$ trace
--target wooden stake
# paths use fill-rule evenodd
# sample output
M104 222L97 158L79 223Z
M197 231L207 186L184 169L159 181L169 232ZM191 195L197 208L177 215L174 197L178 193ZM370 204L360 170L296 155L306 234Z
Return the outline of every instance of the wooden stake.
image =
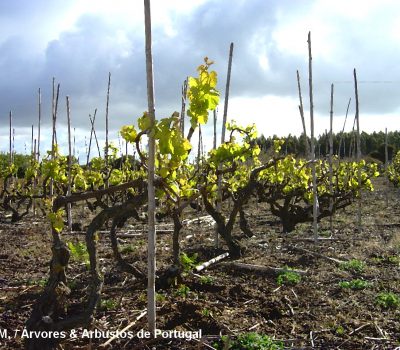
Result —
M108 81L107 95L106 110L106 131L105 150L105 158L106 166L108 166L108 160L109 142L108 138L109 128L109 102L110 90L111 76L111 72L109 72Z
M151 131L148 135L148 147L149 151L148 158L148 240L148 277L147 296L148 324L149 330L155 337L156 323L155 277L156 269L156 241L155 218L155 192L154 183L155 161L155 141ZM144 0L145 34L146 73L147 82L148 111L152 127L154 126L155 120L154 83L153 72L152 45L151 22L151 17L150 0Z
M99 145L96 133L94 123L95 125L95 120L97 111L97 107L94 112L93 120L92 118L90 114L89 113L89 117L91 124L91 131L90 135L89 144L87 155L87 166L89 163L89 161L91 149L91 144L93 135L94 135L98 152L98 156L101 157L101 154Z
M68 155L69 153L68 162L68 186L67 195L70 196L71 194L71 189L72 183L71 185L72 180L71 175L72 161L72 157L71 136L71 126L70 111L70 107L69 96L66 96L67 114L68 137ZM72 218L71 207L71 203L67 203L67 210L68 230L70 234L72 231Z
M223 122L222 126L221 143L222 145L225 141L225 134L226 130L227 114L228 109L229 93L230 87L231 71L233 54L233 50L234 46L233 41L230 45L229 56L228 66L227 77L225 95L224 105Z
M355 94L356 104L356 111L357 133L357 162L361 162L361 147L360 132L359 111L359 107L358 88L356 71L355 67L353 71L354 79ZM358 209L357 213L358 225L359 232L361 232L362 228L362 195L361 188L360 189L358 200ZM361 187L361 168L358 168L358 182Z
M310 156L310 148L309 143L307 137L306 127L305 123L304 112L302 97L299 72L297 69L297 81L298 85L299 101L300 102L299 106L299 110L301 118L303 128L303 132L305 140L305 155L308 160Z
M181 111L180 122L180 126L182 133L183 137L185 134L185 124L186 106L187 93L188 85L188 78L186 78L183 83L182 90L182 100Z
M76 139L75 137L76 133L76 129L74 126L73 131L73 156L75 160L76 158ZM79 165L79 162L78 163Z
M330 109L330 122L329 143L329 181L330 193L332 197L333 195L333 102L334 90L334 86L335 85L331 84L331 88ZM330 216L330 226L331 236L333 233L333 219L332 221L333 216L332 212L333 208L333 197L330 198L329 209L331 213Z
M389 184L387 171L388 165L388 137L387 128L385 128L385 169L385 181L386 185L385 196L385 203L387 208L389 206L388 199L388 186Z
M315 156L314 133L314 126L313 103L313 97L312 74L312 62L311 39L311 31L308 34L308 41L309 63L309 87L310 109L311 131L311 159L313 191L313 220L314 242L317 243L318 241L318 224L317 220L318 216L318 209L317 186L316 179Z
M218 110L214 109L213 114L213 149L216 149L217 145L217 133L216 129L217 119L217 111Z
M54 160L55 154L55 146L57 145L56 126L57 113L60 84L57 85L57 91L55 96L55 79L53 76L53 100L52 105L53 109L52 114L52 134L51 155L51 159ZM54 179L52 177L50 180L50 197L52 197L54 193L54 189L53 187L54 183Z
M351 101L351 98L349 98L349 99L346 111L345 118L343 126L341 133L341 136L339 141L338 152L339 161L340 161L341 155L341 145L343 141L344 131L347 120L348 114L349 109ZM345 141L344 144L344 150L343 155L345 158Z
M34 157L34 126L32 123L31 130L31 156Z
M40 149L41 131L41 113L42 107L41 90L39 87L38 92L38 128L37 147L37 161L40 162Z
M9 114L9 164L12 165L13 163L13 158L12 151L13 147L12 142L12 112L10 109Z
M221 145L224 144L225 140L226 127L229 95L231 71L234 43L233 45L233 41L230 45L227 76L225 95L224 106L224 110L222 124L221 141ZM217 211L221 213L222 207L222 176L220 175L218 176L217 205ZM216 248L219 248L219 236L218 229L216 226L215 233L215 238L214 240Z

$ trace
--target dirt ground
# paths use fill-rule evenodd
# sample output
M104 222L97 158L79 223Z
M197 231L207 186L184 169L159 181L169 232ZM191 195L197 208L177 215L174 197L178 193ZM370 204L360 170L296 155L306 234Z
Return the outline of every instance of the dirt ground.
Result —
M389 193L389 207L385 203L385 188L378 184L377 189L363 196L363 231L356 232L356 205L347 208L333 217L333 235L329 228L329 218L319 224L320 237L324 238L314 245L310 224L299 225L291 234L282 234L280 224L263 204L251 203L245 208L254 237L244 238L237 227L235 232L247 250L239 262L279 268L288 267L306 272L298 283L280 285L276 276L259 272L248 272L232 267L227 259L196 274L189 274L168 290L158 290L157 328L163 330L202 331L202 340L186 340L173 338L141 339L136 336L139 331L146 328L146 316L142 317L128 329L134 335L132 339L118 337L103 349L212 349L222 334L234 339L245 332L256 332L283 341L286 349L394 349L400 345L400 306L385 307L377 302L378 294L391 292L400 296L399 268L400 264L400 191L390 188ZM0 349L23 349L21 335L32 308L46 282L51 251L51 235L46 219L42 217L29 217L19 224L8 224L5 219L0 224ZM120 330L134 321L146 307L146 286L138 284L132 276L118 270L114 261L108 236L105 232L99 239L101 269L104 275L104 284L101 304L89 329L106 332ZM193 223L182 228L182 250L190 256L197 254L197 262L206 261L223 252L225 248L214 250L213 228L205 224ZM146 235L142 225L131 221L120 232L135 232L136 236L119 238L125 259L146 271ZM68 313L78 312L85 306L88 271L84 261L72 256L68 273L71 298ZM79 329L77 338L68 336L61 342L60 349L98 349L108 338L82 337L83 330ZM161 271L172 263L172 248L171 233L158 234L158 246L157 268ZM367 281L365 289L342 288L338 283L356 279ZM364 262L364 269L358 271L347 268L334 260L347 261L357 259ZM63 240L72 242L84 241L84 235L63 235ZM75 217L85 225L89 223L87 215L79 210ZM171 222L159 223L160 229L172 229ZM195 218L195 213L188 213L188 217ZM9 331L4 338L4 329Z

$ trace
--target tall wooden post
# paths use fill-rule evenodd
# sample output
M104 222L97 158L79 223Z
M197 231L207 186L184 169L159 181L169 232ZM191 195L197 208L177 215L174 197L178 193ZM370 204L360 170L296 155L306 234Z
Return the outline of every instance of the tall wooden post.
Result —
M156 311L155 288L156 258L156 241L155 218L155 191L154 184L155 162L155 142L154 137L150 131L148 137L148 147L149 151L148 160L148 243L148 271L147 302L148 322L149 330L154 336L156 328ZM150 0L144 0L145 30L145 44L146 66L147 85L148 111L151 122L153 128L155 121L154 81L153 74L152 43L151 24L151 17Z
M312 62L311 39L311 31L308 34L308 41L309 63L309 87L310 109L311 135L311 157L312 167L313 201L313 222L314 242L317 243L318 239L318 224L317 220L318 216L318 209L317 186L316 178L315 155L314 132L313 96L312 75Z
M356 104L356 114L357 136L357 152L356 156L357 162L361 162L361 147L360 132L359 111L359 107L358 88L356 71L355 67L353 71L354 79L355 94ZM358 208L357 213L358 229L360 233L362 229L362 195L361 188L360 188L359 194L358 201ZM358 182L360 187L361 187L361 168L358 168Z

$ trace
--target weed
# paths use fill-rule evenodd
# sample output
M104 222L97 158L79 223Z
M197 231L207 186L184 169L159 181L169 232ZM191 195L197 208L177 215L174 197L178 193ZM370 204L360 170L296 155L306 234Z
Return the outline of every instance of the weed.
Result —
M183 284L181 284L177 290L176 289L175 294L184 298L187 298L190 292L190 288L187 286Z
M46 278L42 278L38 280L28 280L27 284L30 285L36 285L41 287L45 287L48 281L48 279Z
M124 254L129 253L133 253L136 249L135 250L135 245L131 244L127 244L129 245L126 245L122 247L121 246L120 252Z
M118 302L116 300L112 299L104 299L106 300L101 300L100 304L100 308L105 311L110 310L116 309L117 305L118 307Z
M377 295L376 299L376 303L380 306L387 309L389 308L393 308L394 309L399 307L400 305L400 298L397 294L390 292L382 292Z
M147 301L147 294L145 293L141 293L138 298L138 301L142 303L148 302Z
M164 294L156 293L156 301L159 302L164 302L166 300L166 296Z
M365 268L365 264L363 261L356 259L352 259L348 261L341 263L340 266L341 269L355 273L361 273L363 272Z
M343 281L339 282L339 286L344 289L361 290L369 287L370 285L367 281L360 279L354 279L350 281Z
M288 269L286 271L279 274L277 278L277 283L279 286L286 285L294 285L298 284L301 280L301 276L297 273L293 271L289 268L287 266L284 268Z
M184 272L188 272L192 270L196 267L197 263L197 259L198 255L196 253L191 256L189 256L185 253L182 253L180 256L180 263Z
M344 335L345 331L345 328L344 330L343 326L340 325L336 328L335 333L340 336Z
M200 279L200 283L203 284L212 284L213 282L213 278L210 276L201 276Z
M373 257L372 259L371 257L371 262L375 264L380 264L384 262L384 258L382 257Z
M387 260L388 260L389 263L397 265L400 264L400 257L396 255L392 255L394 256L388 256Z
M89 256L86 245L85 243L77 242L75 243L71 242L67 242L67 245L70 251L72 258L78 261L85 263L86 267L89 268L90 264Z
M332 233L330 230L323 230L319 233L321 237L331 237Z
M212 317L212 311L206 308L205 308L201 310L201 314L206 317Z
M229 349L232 350L275 350L284 349L283 342L277 341L266 335L251 332L238 335L236 340L231 339L229 336L221 336L221 340L219 342L215 342L213 345L216 349L221 350Z
M385 262L390 264L399 265L400 263L400 257L396 255L388 255L390 256L385 256L375 257L371 258L371 261L376 264L380 264L385 263Z

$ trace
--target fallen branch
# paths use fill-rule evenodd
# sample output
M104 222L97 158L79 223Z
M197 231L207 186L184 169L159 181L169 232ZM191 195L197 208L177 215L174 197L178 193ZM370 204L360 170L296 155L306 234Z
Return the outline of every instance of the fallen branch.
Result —
M302 275L306 275L309 271L301 270L297 270L285 268L273 268L275 267L256 265L237 262L227 262L222 264L225 266L230 267L236 269L245 271L249 271L261 273L268 275L275 276L289 271L295 273Z
M349 333L349 336L353 335L358 332L367 327L370 326L370 323L368 323L363 325L362 325L359 327L355 329Z
M109 344L120 336L118 335L126 331L135 325L137 321L138 321L142 318L147 314L147 309L144 309L140 314L140 315L136 317L136 319L129 324L124 328L116 333L116 334L104 343L99 346L101 347L105 347L109 345Z
M184 220L182 222L183 225L200 224L206 224L210 226L212 226L215 224L215 220L209 215L207 215L201 217L189 220L190 219Z
M295 246L291 246L290 249L293 250L312 255L335 263L339 265L343 263L344 263L344 261L334 258L326 256L322 254L315 252L309 250L304 248L300 248Z
M199 272L206 268L212 264L213 264L229 256L229 252L226 252L208 261L203 263L203 264L196 266L195 269L198 273Z
M367 337L364 337L364 339L372 341L391 341L391 339L385 338L368 337Z
M130 230L126 232L120 232L116 234L118 238L120 238L127 237L125 238L147 235L147 231L145 230ZM157 233L160 234L166 234L173 233L173 230L169 229L156 229ZM80 235L85 235L87 231L72 231L71 234ZM110 230L101 230L97 232L100 234L108 234ZM69 233L65 233L65 235L69 235Z
M290 239L291 241L302 242L313 242L316 240L313 238L308 237L304 238L294 238ZM340 238L330 237L318 237L317 241L342 241L344 240Z

